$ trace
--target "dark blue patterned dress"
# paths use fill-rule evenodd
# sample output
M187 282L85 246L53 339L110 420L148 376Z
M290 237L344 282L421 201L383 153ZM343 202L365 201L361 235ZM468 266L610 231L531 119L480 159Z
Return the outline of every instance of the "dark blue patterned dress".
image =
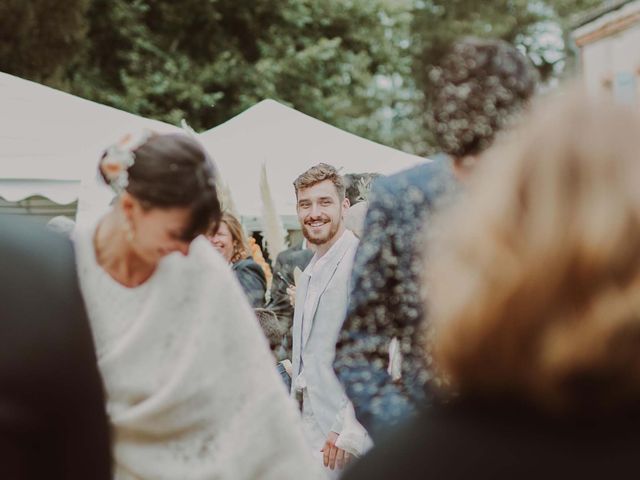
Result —
M430 214L450 197L457 187L449 161L443 156L434 161L376 181L372 191L362 239L356 255L352 280L352 292L347 317L338 343L334 368L354 405L358 419L374 438L385 429L413 415L417 406L428 400L428 386L431 379L428 352L424 352L418 337L418 327L424 315L420 292L420 270L422 266L418 250L423 226L428 226ZM387 372L389 341L397 336L403 360L401 365L402 377L395 383Z

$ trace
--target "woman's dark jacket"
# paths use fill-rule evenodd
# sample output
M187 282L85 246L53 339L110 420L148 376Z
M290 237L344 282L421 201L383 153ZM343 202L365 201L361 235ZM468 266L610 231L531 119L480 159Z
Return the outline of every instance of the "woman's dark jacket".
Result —
M250 257L232 264L232 268L248 299L250 304L254 308L260 308L264 307L267 282L263 269Z

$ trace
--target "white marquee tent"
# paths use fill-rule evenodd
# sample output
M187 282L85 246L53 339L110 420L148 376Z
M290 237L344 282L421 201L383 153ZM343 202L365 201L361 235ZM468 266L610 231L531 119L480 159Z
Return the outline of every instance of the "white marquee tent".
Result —
M0 72L0 197L8 202L17 202L33 196L42 196L57 204L68 204L77 200L80 190L81 179L95 176L97 161L105 147L128 132L149 128L158 131L176 131L176 127L144 118L81 98L23 79Z
M81 197L78 212L79 221L93 217L107 207L111 193L96 181L96 163L104 147L127 133L147 128L161 132L177 131L177 127L134 115L0 72L0 199L12 203L34 196L41 196L56 204L69 204ZM258 229L262 210L260 183L261 166L265 164L276 211L281 215L287 228L295 230L295 199L292 184L297 175L312 165L325 161L341 168L343 173L373 173L390 174L426 160L353 135L271 100L265 100L226 122L200 135L200 139L217 164L243 220L250 229Z
M387 147L346 132L272 100L264 100L226 122L200 135L201 141L218 165L224 180L230 188L234 202L246 225L252 225L261 215L262 203L259 184L262 163L265 163L276 210L284 219L285 226L290 229L298 228L295 218L295 196L292 183L297 176L311 166L321 162L329 163L341 169L342 173L369 173L391 174L425 161L425 159Z

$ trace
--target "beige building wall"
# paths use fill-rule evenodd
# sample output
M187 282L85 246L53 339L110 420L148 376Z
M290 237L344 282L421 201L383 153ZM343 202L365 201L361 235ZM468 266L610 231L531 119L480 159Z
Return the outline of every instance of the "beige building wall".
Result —
M601 16L575 30L573 36L580 50L582 77L588 91L595 93L605 92L623 103L635 105L640 108L640 0L627 3L618 9Z

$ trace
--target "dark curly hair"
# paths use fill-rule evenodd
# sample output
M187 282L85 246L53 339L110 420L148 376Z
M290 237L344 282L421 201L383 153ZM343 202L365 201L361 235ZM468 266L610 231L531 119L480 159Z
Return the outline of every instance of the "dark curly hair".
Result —
M455 158L478 154L491 145L497 133L510 123L514 115L522 109L535 91L539 75L529 60L512 45L501 40L468 37L456 42L438 65L429 71L429 81L432 87L426 94L430 109L428 123L435 136L441 151Z

